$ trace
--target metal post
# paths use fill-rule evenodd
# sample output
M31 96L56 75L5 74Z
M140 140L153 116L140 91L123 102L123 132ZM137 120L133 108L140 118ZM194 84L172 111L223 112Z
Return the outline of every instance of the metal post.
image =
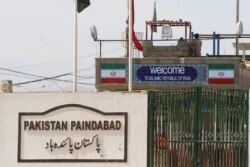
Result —
M219 57L220 53L220 35L218 33L217 38L217 54Z
M129 0L129 51L128 66L129 77L128 80L128 91L131 92L132 90L132 1L134 0Z
M237 0L236 7L236 25L239 21L239 0ZM238 44L239 42L239 38L237 37L239 37L237 34L236 41L236 56L240 55L239 54Z
M77 0L74 0L74 30L73 49L74 47L73 52L73 92L77 92Z
M201 99L202 87L198 87L196 88L195 89L195 97L196 103L195 114L194 119L195 117L194 126L194 141L195 139L194 148L194 166L197 167L199 166L199 160L200 162L199 153L199 142L198 144L199 136L200 125L199 121L201 116L201 105L202 107L201 101L202 103Z
M185 25L185 39L187 39L187 25Z
M193 38L193 36L192 27L190 25L189 30L189 42L191 42Z
M100 59L102 56L102 41L100 39Z
M237 0L236 9L236 23L240 22L239 21L239 0Z
M243 46L242 55L242 60L244 63L245 59L245 46Z
M157 112L154 109L155 92L151 91L149 91L148 96L148 126L147 141L147 167L153 167L154 159L155 158L154 155L154 112Z
M215 53L216 43L216 34L217 33L213 32L213 55L217 54Z

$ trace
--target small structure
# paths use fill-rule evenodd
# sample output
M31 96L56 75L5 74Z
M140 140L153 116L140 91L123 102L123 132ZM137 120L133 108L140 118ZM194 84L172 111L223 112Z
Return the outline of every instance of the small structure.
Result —
M163 20L161 21L146 21L146 39L143 44L144 51L143 52L143 57L161 57L159 58L166 57L188 57L190 54L190 44L189 44L191 40L190 35L191 37L191 22L183 21L182 20L176 21ZM182 38L181 37L176 46L154 46L153 43L154 40L152 28L156 26L160 26L163 27L162 30L162 37L164 41L168 41L168 37L172 37L172 32L171 28L174 27L183 27L185 28L185 32L184 39ZM148 39L148 26L152 27L151 28L151 36L149 41ZM189 32L187 31L189 28ZM167 30L167 32L164 31Z
M192 45L194 42L193 38L194 34L190 32L192 28L191 22L180 20L178 21L165 20L157 21L146 21L146 27L145 40L142 40L143 44L143 57L134 57L132 61L132 84L133 90L145 90L154 89L161 90L178 87L199 86L203 86L234 89L249 88L250 86L246 81L250 81L250 71L247 67L249 63L245 59L245 50L250 50L250 43L239 43L239 49L243 49L243 58L230 54L224 55L219 55L220 39L232 39L237 38L236 34L215 34L211 35L205 34L199 34L200 40L213 40L213 55L200 55L196 57ZM100 51L100 57L95 60L96 64L95 87L98 91L121 91L128 90L128 84L129 72L128 59L124 57L103 58ZM154 33L153 28L158 26L166 28L167 38L161 39L154 39ZM184 33L176 39L172 39L170 31L172 27L177 27L184 28ZM174 41L177 45L153 45L156 41L169 42ZM250 38L250 34L242 34L240 38ZM214 52L217 45L217 54ZM243 59L245 63L241 63Z
M13 88L12 81L10 80L4 80L1 82L0 89L1 87L0 92L5 93L12 93L13 92Z
M148 26L150 26L151 30L151 40L153 40L153 30L152 32L153 27L158 26L162 26L169 25L171 27L184 27L185 29L185 37L184 35L185 39L186 39L190 38L191 32L192 27L191 22L186 21L182 21L181 19L178 21L169 20L153 21L146 21L146 40L148 40ZM189 32L188 30L189 28Z
M250 43L238 43L238 46L236 46L236 43L233 43L233 46L236 48L238 48L238 50L242 50L242 57L241 59L242 63L242 67L240 75L240 81L242 90L243 89L249 89L250 85L250 64L249 59L247 62L246 57L246 50L250 50Z
M236 43L233 43L233 46L236 48L238 48L238 50L242 50L242 61L245 61L246 50L250 50L250 43L238 43L238 46L236 46Z
M188 57L190 52L189 51L190 49L188 40L184 39L180 42L177 42L179 43L175 46L153 46L153 42L151 41L144 41L143 45L144 49L143 53L143 57Z

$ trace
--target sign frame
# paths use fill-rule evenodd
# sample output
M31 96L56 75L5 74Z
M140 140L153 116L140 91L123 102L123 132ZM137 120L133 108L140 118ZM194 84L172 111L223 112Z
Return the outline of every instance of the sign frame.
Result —
M17 157L17 161L20 162L24 162L31 163L36 162L40 163L47 162L53 162L62 163L69 162L67 163L92 162L127 162L127 147L128 127L128 113L124 112L110 112L106 113L94 108L86 106L79 104L66 104L58 106L57 106L48 110L44 112L39 113L37 112L20 112L18 115L18 142ZM88 110L104 116L124 116L124 155L123 159L22 159L21 156L21 150L22 136L21 131L22 131L21 127L22 120L22 116L43 116L52 112L61 109L66 108L68 107L75 107Z

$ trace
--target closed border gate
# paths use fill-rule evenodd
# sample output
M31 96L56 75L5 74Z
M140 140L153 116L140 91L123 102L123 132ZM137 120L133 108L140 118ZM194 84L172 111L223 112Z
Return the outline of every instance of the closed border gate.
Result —
M195 88L175 89L160 91L149 91L148 94L148 153L148 167L246 167L248 162L248 138L247 134L248 130L248 91L244 90L234 90L216 89L200 87L193 87Z

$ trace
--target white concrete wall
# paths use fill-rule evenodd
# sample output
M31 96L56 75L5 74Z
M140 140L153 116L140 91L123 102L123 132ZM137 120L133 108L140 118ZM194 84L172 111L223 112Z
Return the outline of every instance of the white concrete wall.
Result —
M127 93L117 92L113 93L103 92L92 93L20 93L0 94L0 166L3 167L81 167L146 167L147 157L146 158L147 150L147 93ZM95 108L104 112L128 112L128 148L127 157L128 159L126 163L122 162L102 162L94 163L90 162L72 163L18 163L17 160L18 136L18 112L43 112L54 107L65 104L69 104L72 103L79 104Z

